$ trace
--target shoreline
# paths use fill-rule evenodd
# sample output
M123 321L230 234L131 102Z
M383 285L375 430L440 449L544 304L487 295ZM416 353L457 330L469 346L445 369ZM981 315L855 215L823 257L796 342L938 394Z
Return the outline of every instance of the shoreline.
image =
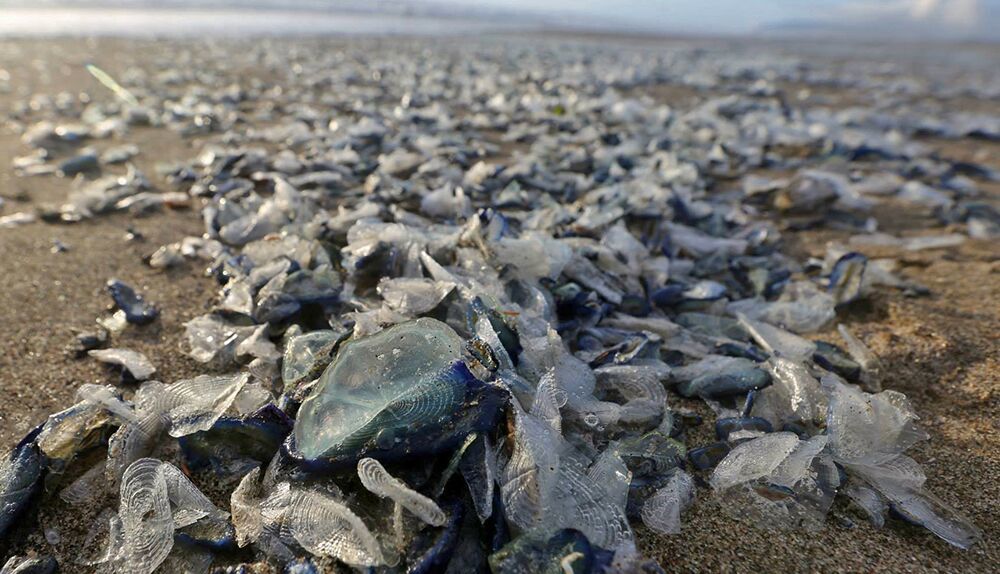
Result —
M790 572L831 571L990 572L1000 560L1000 385L1000 312L997 289L1000 257L987 242L970 240L956 249L897 254L905 277L930 286L932 297L906 298L896 292L878 291L869 303L852 309L843 320L886 362L886 388L906 392L932 439L910 452L926 468L930 490L972 518L985 534L980 544L964 552L897 520L878 531L838 505L821 533L764 531L734 520L700 488L698 501L684 517L680 535L665 537L637 528L640 548L670 571ZM107 370L92 360L74 360L63 353L74 329L89 328L111 303L102 287L112 275L134 284L163 314L151 327L126 329L121 345L145 352L159 369L157 376L168 382L202 373L205 368L181 353L184 321L207 310L220 287L188 264L164 273L150 269L141 259L163 244L203 231L198 209L169 211L138 219L118 213L71 225L34 224L0 231L0 265L6 277L0 296L0 344L9 351L0 354L0 444L5 449L49 414L70 406L79 383L114 383ZM0 54L16 47L45 63L44 75L27 62L5 61L14 83L25 82L27 94L84 91L105 101L112 97L88 77L81 64L91 60L117 77L130 67L154 67L163 45L153 40L100 40L90 46L85 40L0 40ZM12 175L11 159L26 152L17 135L5 129L0 138L0 191L6 202L0 216L62 200L72 182L52 177L20 178ZM141 147L136 162L159 189L169 187L156 173L156 163L190 159L207 138L184 139L166 129L139 129L121 139L95 142L96 147L133 142ZM825 230L788 233L788 240L799 259L822 254L827 241L844 239L850 233ZM905 212L890 206L873 214L887 231L922 232L931 224L926 214ZM965 140L932 144L943 153L973 157L983 151L1000 165L999 145ZM635 93L680 108L686 105L678 90L655 90L638 87ZM13 546L16 551L45 549L46 541L34 532ZM5 117L13 102L26 96L15 93L0 94L0 117ZM688 444L704 444L712 430L709 423L693 431ZM143 243L127 243L122 237L131 223L147 237ZM710 413L700 402L671 398L671 404ZM983 184L984 196L992 202L1000 198L1000 185ZM134 48L113 55L100 45L108 43ZM51 253L53 238L70 246L66 253ZM820 332L817 337L837 341L832 332ZM298 40L283 38L280 46L296 45ZM251 74L254 70L230 70L232 75ZM1000 104L986 102L997 115ZM69 563L60 572L75 571Z

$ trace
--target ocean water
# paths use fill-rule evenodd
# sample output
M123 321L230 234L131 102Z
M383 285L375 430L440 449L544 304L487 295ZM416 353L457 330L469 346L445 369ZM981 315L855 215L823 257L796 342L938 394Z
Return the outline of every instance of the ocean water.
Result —
M248 10L204 9L52 8L34 9L0 7L0 37L79 36L181 37L268 35L284 36L297 35L357 35L376 36L399 35L433 36L440 35L470 35L493 32L529 29L528 25L511 22L454 18L319 11Z

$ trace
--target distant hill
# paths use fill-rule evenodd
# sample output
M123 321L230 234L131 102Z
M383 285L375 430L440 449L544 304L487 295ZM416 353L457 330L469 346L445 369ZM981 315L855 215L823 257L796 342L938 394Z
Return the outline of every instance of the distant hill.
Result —
M779 22L761 27L761 33L791 36L820 36L891 40L1000 41L1000 0L861 0L850 2L822 17Z

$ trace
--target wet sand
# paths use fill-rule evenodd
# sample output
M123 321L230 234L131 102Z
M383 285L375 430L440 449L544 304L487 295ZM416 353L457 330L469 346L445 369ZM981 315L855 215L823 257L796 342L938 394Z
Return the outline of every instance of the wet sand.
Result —
M885 361L885 388L905 392L932 438L909 452L926 471L930 490L966 514L984 532L984 539L969 551L956 550L924 530L895 520L879 531L841 505L835 506L822 532L775 532L732 520L703 487L698 489L699 502L683 516L683 533L670 537L655 535L638 525L639 548L670 572L995 572L1000 561L1000 316L1000 249L985 242L969 241L960 248L899 254L905 277L930 287L930 297L908 298L889 290L878 291L869 301L855 306L843 320ZM208 310L219 286L187 264L165 273L145 266L141 259L163 244L202 231L197 209L171 211L139 219L121 213L71 225L34 224L0 231L0 407L0 443L5 449L52 413L69 406L80 383L115 383L116 376L95 361L74 359L64 352L76 329L90 329L111 303L102 286L112 276L133 284L163 311L160 319L148 327L127 329L115 344L147 353L158 369L157 378L169 382L205 371L182 353L183 322ZM0 66L10 72L12 86L28 86L28 93L89 92L94 97L109 97L81 68L92 60L114 74L141 62L158 47L147 42L0 41ZM54 177L16 178L10 170L11 158L27 151L5 125L0 135L0 195L5 201L0 216L62 200L71 181ZM168 186L153 169L157 162L189 159L200 146L164 129L133 129L124 139L95 142L98 149L126 142L136 143L142 152L135 162L160 189ZM33 529L37 508L0 548L2 559L13 551L46 553L46 541ZM1000 167L1000 146L968 142L931 142L945 154L979 159ZM932 222L924 215L885 208L876 213L883 229L911 235ZM785 235L795 254L822 256L826 240L847 238L848 233L812 231ZM652 97L681 108L693 95L656 86L644 89ZM707 442L712 428L705 424L689 436L689 447ZM21 95L0 93L0 119ZM146 236L144 242L128 242L123 238L129 225ZM672 397L672 405L705 410L699 403ZM69 246L68 252L51 253L54 238ZM1000 188L984 186L990 200L1000 199ZM85 571L68 563L61 572ZM820 336L838 343L835 332ZM992 113L1000 113L1000 104L993 102Z

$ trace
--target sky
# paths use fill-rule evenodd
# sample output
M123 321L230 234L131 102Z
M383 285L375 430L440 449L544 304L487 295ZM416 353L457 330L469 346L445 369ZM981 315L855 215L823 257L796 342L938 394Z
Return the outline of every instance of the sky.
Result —
M368 11L431 13L461 14L470 10L481 14L514 13L558 23L597 29L632 29L654 32L705 34L823 33L842 36L893 37L1000 40L1000 0L0 0L0 19L5 6L37 6L54 3L73 6L102 5L141 5L161 7L180 4L202 6L207 4L235 7L259 6L333 9L346 7Z
M885 33L913 33L949 36L981 36L1000 35L1000 0L447 0L455 3L473 6L501 7L544 14L564 14L598 20L613 21L653 30L702 33L733 33L742 34L795 26L830 26L842 31L859 30L881 30Z

